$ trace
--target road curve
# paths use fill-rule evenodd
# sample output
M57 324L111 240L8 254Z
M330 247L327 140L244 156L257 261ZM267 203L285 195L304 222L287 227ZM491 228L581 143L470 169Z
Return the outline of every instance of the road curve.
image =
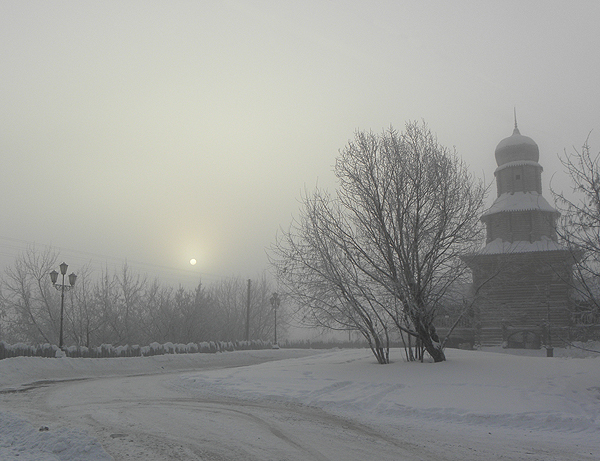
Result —
M169 384L183 373L179 372L155 375L101 378L58 382L49 381L33 386L27 391L4 396L4 402L28 414L29 418L50 425L83 428L98 439L108 453L116 460L142 459L146 461L162 460L253 460L320 461L377 459L381 461L395 460L429 459L420 448L350 420L335 417L319 409L268 401L243 401L211 395L184 393Z

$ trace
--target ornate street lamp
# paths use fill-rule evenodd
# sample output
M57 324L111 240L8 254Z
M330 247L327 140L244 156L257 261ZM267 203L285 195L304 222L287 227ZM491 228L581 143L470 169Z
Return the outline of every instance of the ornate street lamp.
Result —
M73 273L68 276L69 284L71 285L65 285L65 276L67 272L68 266L64 261L59 267L62 275L62 284L57 284L58 272L55 270L51 271L49 275L50 275L51 281L53 285L57 290L61 291L61 299L60 322L59 343L59 347L62 351L63 345L63 329L64 307L64 292L70 290L74 287L76 280L77 276Z
M279 349L278 343L277 340L277 310L280 304L280 299L278 295L278 293L273 293L272 298L271 296L270 301L274 311L274 341L273 348L275 349Z

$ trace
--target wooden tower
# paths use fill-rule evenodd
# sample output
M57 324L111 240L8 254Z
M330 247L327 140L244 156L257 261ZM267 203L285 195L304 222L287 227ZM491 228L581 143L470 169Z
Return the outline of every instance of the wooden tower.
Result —
M538 347L542 344L551 345L553 334L556 343L558 337L570 321L570 292L572 269L571 253L557 243L556 223L559 213L542 195L541 176L543 169L539 163L539 147L531 138L520 134L515 117L515 127L512 135L502 140L497 146L495 152L497 167L494 173L497 186L497 198L481 218L486 227L486 246L477 253L464 258L473 272L473 284L476 340L483 345L503 345L507 347Z

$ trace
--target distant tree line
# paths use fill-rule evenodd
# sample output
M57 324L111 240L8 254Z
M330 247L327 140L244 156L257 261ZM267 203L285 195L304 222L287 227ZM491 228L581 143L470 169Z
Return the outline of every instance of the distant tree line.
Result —
M125 265L111 274L107 269L96 275L89 268L83 267L77 270L77 281L73 289L65 293L63 328L64 346L96 347L103 344L122 345L147 345L154 342L184 344L210 341L273 340L274 318L270 301L273 291L271 284L264 275L251 283L249 337L245 338L248 301L247 279L225 278L208 286L199 283L195 289L162 285L158 279L150 279ZM38 250L31 246L22 253L0 278L0 339L8 343L23 342L31 344L58 344L60 324L60 293L51 284L49 274L60 262L58 253L51 249ZM282 329L285 318L281 308L277 318Z

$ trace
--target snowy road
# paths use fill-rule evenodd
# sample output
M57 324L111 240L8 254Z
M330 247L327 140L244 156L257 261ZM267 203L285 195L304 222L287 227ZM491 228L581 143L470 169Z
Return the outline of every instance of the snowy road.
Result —
M246 401L212 395L193 394L173 386L172 382L186 377L186 373L176 372L139 376L39 381L30 386L26 392L10 392L3 395L2 406L28 416L30 420L42 421L52 426L67 426L81 428L97 439L115 460L142 459L147 461L180 460L361 460L370 459L375 451L379 460L428 459L413 454L423 450L348 419L336 417L316 408L270 401ZM213 364L207 364L206 369L216 368ZM232 362L231 367L243 365Z
M36 394L34 405L38 410L63 423L87 427L96 435L106 451L116 459L175 460L205 459L210 460L263 460L274 459L297 460L366 460L376 450L380 460L401 459L406 450L402 443L351 422L330 416L322 411L301 406L288 406L266 402L249 402L221 399L200 399L182 394L169 388L170 374L138 377L102 379L53 385Z

